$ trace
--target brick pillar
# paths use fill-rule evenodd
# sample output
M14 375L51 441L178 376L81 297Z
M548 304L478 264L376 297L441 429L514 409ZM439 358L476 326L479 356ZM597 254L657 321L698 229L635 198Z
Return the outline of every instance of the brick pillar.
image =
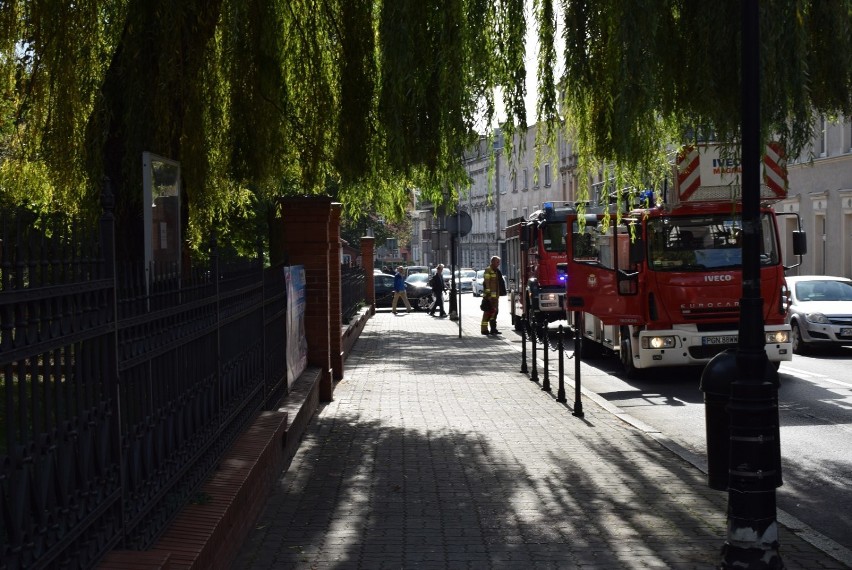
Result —
M371 236L365 236L360 239L361 247L361 264L365 274L366 282L365 301L370 307L370 312L371 316L375 314L375 291L373 274L375 238Z
M331 401L333 391L330 352L330 289L329 270L330 264L329 223L332 207L331 199L326 197L281 198L281 216L280 231L282 235L281 243L290 265L303 265L305 270L306 294L305 329L308 348L308 364L321 370L319 396L322 401ZM334 334L339 335L340 317L338 313ZM339 291L339 273L336 285ZM335 239L335 253L338 244ZM333 260L339 265L339 258Z
M329 319L330 341L330 362L332 370L332 378L334 382L339 381L343 378L343 362L344 358L342 344L342 311L341 288L341 254L340 231L341 203L332 203L331 206L328 227L329 259L328 276L330 294ZM330 393L328 401L332 399Z

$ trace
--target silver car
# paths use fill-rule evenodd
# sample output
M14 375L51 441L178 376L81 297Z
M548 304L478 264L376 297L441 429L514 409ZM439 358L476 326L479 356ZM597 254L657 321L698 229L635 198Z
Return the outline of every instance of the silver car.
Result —
M813 347L833 347L847 345L852 345L852 280L842 277L813 275L809 276L787 277L786 281L790 291L790 302L786 318L792 329L792 337L793 353L803 354Z
M484 270L477 270L475 278L472 284L472 292L474 296L481 296L483 291L484 283Z

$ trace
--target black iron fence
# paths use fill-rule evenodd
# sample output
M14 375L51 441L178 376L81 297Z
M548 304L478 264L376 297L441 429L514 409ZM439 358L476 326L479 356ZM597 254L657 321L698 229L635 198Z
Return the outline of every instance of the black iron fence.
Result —
M0 568L88 568L112 548L144 549L150 546L182 507L192 499L221 456L258 410L273 407L286 393L285 338L286 301L282 267L263 268L260 258L241 263L220 264L214 247L208 263L172 275L155 266L146 273L143 264L114 263L112 211L106 208L96 235L87 235L66 223L40 227L18 216L0 216L0 471Z
M359 267L351 267L341 266L341 318L343 323L348 323L351 319L365 303L366 291L366 273L364 269Z

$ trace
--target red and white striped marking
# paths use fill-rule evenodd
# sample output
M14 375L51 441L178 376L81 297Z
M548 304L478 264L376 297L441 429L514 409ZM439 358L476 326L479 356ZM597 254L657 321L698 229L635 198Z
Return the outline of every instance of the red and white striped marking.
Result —
M679 200L682 202L687 201L692 194L697 190L701 183L700 171L699 167L700 163L700 157L698 147L694 146L687 146L682 149L677 158L678 182L678 188Z

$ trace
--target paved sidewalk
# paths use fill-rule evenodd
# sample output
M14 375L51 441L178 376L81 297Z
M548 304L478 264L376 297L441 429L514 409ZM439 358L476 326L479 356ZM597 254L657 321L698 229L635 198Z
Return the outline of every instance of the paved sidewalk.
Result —
M370 320L345 365L345 378L336 386L333 402L320 406L288 471L282 475L234 567L242 569L457 568L711 568L718 563L725 537L727 493L710 490L701 471L593 401L583 399L585 418L572 416L573 388L567 388L568 404L556 403L556 364L551 360L551 394L520 373L521 355L504 339L479 335L477 318L464 315L462 339L456 322L416 312L397 316L381 311ZM847 568L782 526L780 533L782 559L788 569ZM573 361L565 360L565 376L573 376ZM506 337L515 336L503 322Z

